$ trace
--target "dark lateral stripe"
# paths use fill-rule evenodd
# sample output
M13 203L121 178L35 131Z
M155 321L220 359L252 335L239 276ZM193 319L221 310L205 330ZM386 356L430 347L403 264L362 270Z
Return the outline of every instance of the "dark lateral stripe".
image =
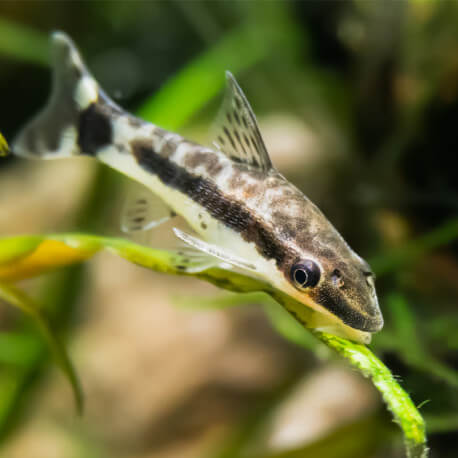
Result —
M156 153L151 146L151 141L136 140L131 143L132 151L137 161L142 168L155 175L165 184L181 192L206 209L210 215L228 227L240 233L244 240L255 244L259 253L267 259L274 259L278 266L282 265L285 258L285 249L276 239L265 225L251 214L242 204L227 197L212 183L201 177L193 175L183 168Z

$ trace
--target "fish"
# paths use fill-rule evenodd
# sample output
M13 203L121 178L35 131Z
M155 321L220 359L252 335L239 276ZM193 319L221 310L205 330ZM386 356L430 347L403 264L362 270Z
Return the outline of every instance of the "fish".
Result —
M12 144L12 151L17 156L38 159L56 159L81 155L93 157L142 185L141 190L128 198L121 217L122 231L133 234L151 229L179 215L188 223L189 230L173 229L178 239L186 245L193 262L179 268L197 271L217 266L238 271L266 282L315 312L320 317L315 328L363 342L369 342L371 334L382 330L383 321L374 284L375 276L368 263L355 253L318 207L274 167L268 153L252 108L232 73L226 72L226 92L215 124L213 145L201 145L137 117L117 105L103 90L88 69L72 40L64 32L54 32L51 36L53 67L52 89L48 103L19 133Z

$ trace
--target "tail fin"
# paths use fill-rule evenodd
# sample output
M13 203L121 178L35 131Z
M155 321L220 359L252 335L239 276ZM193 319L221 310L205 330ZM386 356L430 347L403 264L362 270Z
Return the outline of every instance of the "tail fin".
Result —
M96 150L110 143L112 135L112 114L121 111L103 92L85 66L75 46L69 37L61 32L53 32L52 37L53 77L52 92L47 105L40 113L25 126L13 143L12 150L15 154L20 156L49 159L66 157L79 154L95 154Z

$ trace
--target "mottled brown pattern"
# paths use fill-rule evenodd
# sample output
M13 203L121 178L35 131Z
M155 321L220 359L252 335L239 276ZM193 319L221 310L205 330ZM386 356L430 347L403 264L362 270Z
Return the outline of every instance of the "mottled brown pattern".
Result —
M219 154L197 148L194 144L189 143L189 150L178 164L158 158L158 154L151 152L151 141L137 141L133 146L140 164L159 175L163 181L170 183L208 210L212 216L239 233L248 242L253 242L262 256L267 259L273 259L286 279L290 282L290 270L295 263L308 259L317 259L323 268L322 280L316 287L307 289L306 294L319 304L341 318L344 323L362 330L373 331L381 327L381 317L371 289L366 283L363 272L367 271L367 264L356 256L318 208L295 187L287 182L281 175L274 172L268 175L241 164L232 164L232 173L226 182L227 192L222 193L218 183L219 169L223 167ZM339 269L345 288L339 288L332 279L332 271ZM208 176L202 177L194 174L202 165ZM260 202L265 210L260 210Z
M253 183L251 184L249 183L244 185L243 190L243 196L247 199L251 199L255 198L259 196L260 192L262 192L262 185L259 183Z
M243 175L243 174L238 173L234 173L228 180L229 188L233 190L237 190L237 189L246 187L247 183L246 179Z
M56 81L50 102L45 110L25 129L18 142L36 154L51 153L59 148L63 131L70 126L78 131L77 144L69 146L65 154L81 152L96 155L102 149L116 141L114 150L124 154L131 151L142 169L158 177L163 184L184 194L206 210L209 215L231 230L236 231L245 242L254 244L261 258L273 260L287 282L291 283L291 269L294 264L306 260L313 260L322 267L320 282L315 286L302 291L304 300L310 298L355 328L367 331L377 331L383 323L371 281L367 282L369 268L366 263L356 256L327 219L311 201L273 169L259 131L252 110L232 76L228 75L228 82L233 94L233 103L226 112L228 123L222 127L218 141L229 148L226 152L212 152L165 130L152 126L123 111L99 90L97 101L92 100L93 94L86 100L75 97L80 78L89 74L79 60L70 56L77 51L69 40L60 36L55 43ZM127 118L117 132L119 116ZM139 137L130 141L124 138L125 128L129 137ZM338 269L340 278L336 282L335 273ZM37 151L37 145L43 145L43 151ZM201 220L202 229L209 222ZM230 163L228 157L234 157Z
M161 146L159 153L164 157L169 158L176 150L177 146L176 142L171 139L165 139Z
M190 170L194 170L201 166L203 166L208 174L208 175L215 176L220 173L223 167L220 160L218 156L213 152L202 151L201 148L195 148L188 153L187 153L183 161L183 165ZM194 146L191 143L190 146Z
M267 259L274 259L280 269L290 251L288 246L284 246L273 234L271 226L251 211L244 203L222 193L218 187L210 180L194 174L187 169L163 157L152 149L150 140L143 138L131 141L130 145L133 153L140 166L151 173L155 174L164 183L182 192L207 210L211 216L233 230L241 234L242 238L248 242L253 242L261 255ZM204 156L200 156L200 160L193 164L200 163Z

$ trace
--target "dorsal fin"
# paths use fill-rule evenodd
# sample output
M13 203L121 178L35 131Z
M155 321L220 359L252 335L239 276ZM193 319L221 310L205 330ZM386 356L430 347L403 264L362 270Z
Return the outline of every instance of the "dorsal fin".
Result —
M263 140L254 114L248 101L231 73L227 71L226 76L227 85L224 99L214 126L214 139L213 143L219 150L223 152L232 160L236 162L245 164L268 173L273 168Z

